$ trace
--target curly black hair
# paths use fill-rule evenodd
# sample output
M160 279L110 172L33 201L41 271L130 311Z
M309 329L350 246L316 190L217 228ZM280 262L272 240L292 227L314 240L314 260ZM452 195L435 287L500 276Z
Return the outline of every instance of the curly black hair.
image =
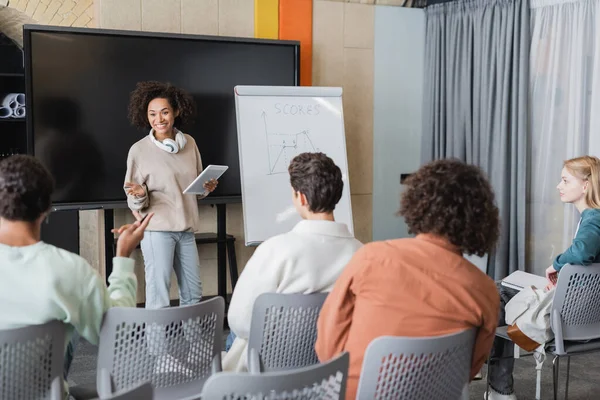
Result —
M0 161L0 217L13 221L20 221L35 222L43 213L48 211L51 205L51 198L54 188L54 181L48 170L35 157L24 155L15 155Z
M128 110L128 117L132 125L142 129L147 129L151 127L148 118L148 105L153 99L160 98L166 99L175 112L179 111L179 115L175 119L175 125L180 126L185 126L191 123L196 111L195 103L191 95L185 91L170 84L156 81L146 81L137 83L135 90L131 92Z
M453 159L446 159L432 162L421 167L418 171L407 178L405 182L406 188L402 195L399 214L403 216L411 234L428 233L440 235L459 248L462 253L482 256L495 248L499 235L499 211L495 204L495 196L492 188L484 174L478 167Z
M343 185L341 169L333 162L333 160L323 153L310 153L306 152L300 154L293 158L288 168L290 176L290 183L295 192L299 192L305 195L308 201L309 211L316 213L333 212L342 195Z

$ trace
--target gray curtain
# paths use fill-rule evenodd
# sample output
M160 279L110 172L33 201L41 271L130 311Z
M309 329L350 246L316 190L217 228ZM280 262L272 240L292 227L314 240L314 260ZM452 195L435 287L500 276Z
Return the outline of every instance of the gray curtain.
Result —
M459 0L427 6L425 63L424 114L422 153L422 162L453 157L479 166L487 173L495 192L500 213L501 236L496 250L489 255L487 272L495 279L499 279L516 270L525 270L527 152L529 132L528 113L529 49L529 6L526 0Z

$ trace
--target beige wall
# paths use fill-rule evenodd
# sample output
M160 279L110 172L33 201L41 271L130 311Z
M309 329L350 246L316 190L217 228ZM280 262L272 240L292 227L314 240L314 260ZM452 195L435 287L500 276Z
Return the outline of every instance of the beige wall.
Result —
M44 24L62 26L85 27L96 27L94 0L10 0L8 5L24 13L38 22Z
M343 86L343 95L350 181L356 238L364 242L370 241L372 236L373 138L373 78L374 4L401 5L404 0L314 0L313 23L313 86ZM95 26L101 28L250 37L254 35L254 0L248 0L12 0L10 5L33 16L37 14L42 22L62 25ZM104 264L103 211L80 212L81 240L81 253L97 269ZM246 248L244 244L241 205L227 205L227 231L237 237L236 247L238 266L241 270L253 252L253 248ZM206 295L217 294L216 245L199 245L204 291ZM200 212L204 231L216 232L216 209L209 206L202 206ZM139 253L134 255L140 283L138 301L144 302L143 262ZM127 210L115 210L115 223L120 224L132 219ZM176 296L175 285L171 293Z
M372 234L373 118L373 75L374 9L372 5L315 0L313 12L313 86L342 86L347 150L349 169L351 196L356 237L363 242L371 241Z
M40 24L61 26L86 27L92 28L97 26L96 21L96 5L94 0L10 0L7 5L25 14ZM80 213L80 254L96 269L104 273L104 260L103 233L104 227L102 211L86 211Z
M407 0L312 0L315 1L327 1L345 3L351 3L369 5L380 5L401 6L407 4Z
M373 33L374 9L372 5L316 0L314 4L313 41L313 85L328 86L343 86L350 182L356 236L363 242L369 242L372 236L373 116ZM253 37L254 31L254 2L250 0L97 0L99 27L106 28ZM254 250L243 245L243 221L240 205L228 205L228 233L235 235L237 239L238 266L241 270ZM216 294L216 245L199 246L204 289L206 295ZM203 230L216 232L216 210L206 206L201 208ZM131 217L123 210L119 210L115 219L118 224ZM138 263L140 276L143 272L141 258ZM143 279L140 279L140 292L143 291Z

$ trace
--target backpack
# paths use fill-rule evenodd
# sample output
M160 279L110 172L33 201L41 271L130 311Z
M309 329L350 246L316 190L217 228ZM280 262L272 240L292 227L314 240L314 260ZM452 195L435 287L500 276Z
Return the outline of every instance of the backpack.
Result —
M536 286L529 286L524 288L518 293L506 304L505 309L506 313L505 320L508 326L507 333L511 340L518 346L527 351L533 351L533 356L536 362L536 399L541 398L541 376L543 364L546 358L545 349L545 345L555 337L550 324L550 316L555 289L548 291L534 287Z
M515 344L527 351L533 351L541 346L542 350L546 343L550 341L555 337L550 325L550 316L555 290L546 291L533 286L529 286L524 288L518 293L507 303L505 308L506 314L505 320L508 327L508 335Z

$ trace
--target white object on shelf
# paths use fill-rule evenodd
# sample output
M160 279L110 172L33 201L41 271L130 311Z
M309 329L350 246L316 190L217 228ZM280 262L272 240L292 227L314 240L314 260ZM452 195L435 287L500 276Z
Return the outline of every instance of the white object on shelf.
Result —
M3 107L0 107L0 119L4 119L12 117L13 113L12 114L12 109L5 107L1 106Z
M25 107L25 95L22 93L7 93L2 99L0 107L0 118L24 118L26 114Z
M13 118L24 118L26 115L26 110L24 106L20 106L13 110Z

